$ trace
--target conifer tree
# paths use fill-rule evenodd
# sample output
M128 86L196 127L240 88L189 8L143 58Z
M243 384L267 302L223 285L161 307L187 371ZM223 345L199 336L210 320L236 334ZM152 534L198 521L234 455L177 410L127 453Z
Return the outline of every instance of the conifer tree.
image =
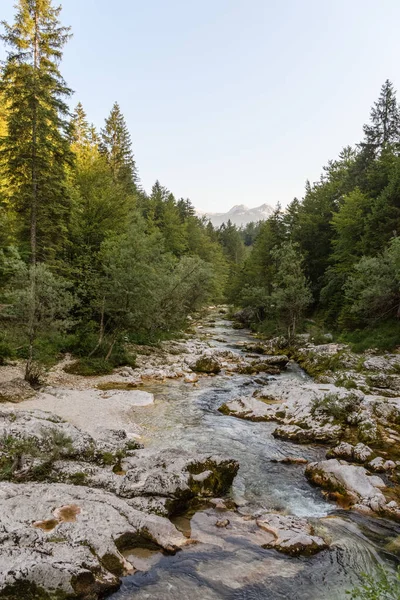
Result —
M398 146L400 139L400 114L393 85L388 79L382 86L379 98L374 104L371 110L370 119L370 124L364 125L365 140L361 145L365 150L369 150L374 156L389 145Z
M71 158L67 135L68 125L67 121L68 109L65 100L71 93L60 73L58 66L62 57L62 49L69 37L69 28L60 25L59 18L61 8L53 6L51 0L18 0L16 17L13 26L3 22L4 32L2 39L9 47L7 59L5 63L0 90L3 94L6 106L7 135L0 140L0 155L9 184L10 200L20 215L22 242L30 246L30 257L33 265L39 260L53 257L65 238L69 201L66 183L66 166Z
M88 122L86 113L81 102L79 102L75 109L74 113L72 115L70 129L70 137L71 143L76 144L80 146L84 146L90 142L90 133L91 127Z
M105 122L105 126L101 131L101 142L100 147L102 152L106 157L112 173L115 183L122 183L131 194L136 188L139 180L133 153L131 138L123 115L117 102L116 102L113 107L109 116Z

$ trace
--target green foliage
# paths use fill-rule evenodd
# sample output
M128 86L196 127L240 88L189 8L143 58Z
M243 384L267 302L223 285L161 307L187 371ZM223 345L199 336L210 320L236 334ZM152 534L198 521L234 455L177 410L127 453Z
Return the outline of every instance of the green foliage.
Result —
M104 465L109 466L113 465L115 462L115 457L112 453L106 452L105 451L102 455L102 463L103 461Z
M391 314L400 315L400 238L394 238L382 255L374 257L363 257L355 267L353 272L348 279L344 287L345 297L346 302L343 310L342 319L343 324L355 323L364 325L373 323Z
M7 361L11 359L15 356L15 352L8 340L6 339L1 335L0 336L0 366L4 365L8 362Z
M0 439L0 481L12 480L15 471L19 470L22 457L27 456L32 458L41 459L40 464L34 471L34 475L35 479L44 478L47 474L52 463L63 456L71 454L73 447L69 437L54 429L46 434L46 448L39 448L37 442L36 438L29 438L21 439L10 436L6 436Z
M297 350L293 350L292 353L296 360L305 371L312 377L318 377L319 375L323 375L330 371L334 372L342 367L342 352L338 352L332 355L331 354L325 355L321 355L316 352L308 351L304 353Z
M344 376L337 378L335 381L335 385L338 387L343 387L349 390L352 389L357 389L357 385L355 381L345 376Z
M18 331L21 339L26 343L28 349L25 378L32 383L38 384L40 380L40 367L37 362L40 356L37 351L43 341L53 332L65 331L70 323L68 318L75 301L70 291L71 284L62 278L54 275L46 265L39 264L21 268L14 280L8 296L7 317Z
M103 358L83 358L65 367L65 372L72 374L84 376L93 376L111 374L114 368L112 364L108 361Z
M272 251L272 257L275 261L277 265L272 292L270 296L270 307L272 311L287 330L289 341L295 336L296 329L307 308L311 302L311 293L302 269L302 260L298 253L298 247L291 242L287 242L280 248Z
M363 583L352 590L346 592L352 600L400 600L400 567L398 567L396 574L391 573L379 565L377 569L377 575L363 574Z
M19 0L14 25L3 23L4 31L2 38L9 49L2 75L0 90L4 98L7 135L0 138L0 159L8 182L7 189L8 199L19 215L19 239L22 244L29 240L30 252L32 261L47 259L55 260L57 251L62 247L66 232L65 223L69 213L70 204L66 184L66 168L71 158L67 135L68 124L66 118L68 114L68 107L64 100L71 94L57 67L62 56L62 49L69 37L69 29L59 25L60 8L54 8L50 0L33 1Z
M349 415L357 410L361 401L359 396L353 393L351 393L344 397L340 397L338 394L330 393L321 398L315 398L312 403L311 414L314 415L325 415L329 417L333 417L336 422L343 424L347 422Z
M232 263L237 265L243 262L245 254L244 243L238 229L228 220L227 224L222 224L218 231L218 237L224 251L226 258Z
M129 132L119 106L116 101L109 116L106 120L105 125L101 132L101 150L106 158L110 168L114 182L122 184L127 192L134 193L138 180L138 176L135 162L132 150L132 144Z
M252 244L252 249L241 268L234 273L228 288L228 298L237 305L253 311L253 327L274 336L280 329L272 324L294 321L287 313L282 319L282 312L273 313L273 308L294 305L293 299L304 299L304 309L314 309L322 326L346 335L366 327L371 333L369 344L383 348L393 346L392 337L381 333L381 322L391 322L395 332L400 314L400 286L399 281L400 247L398 235L400 228L400 112L394 88L390 81L386 81L372 110L370 123L364 126L364 138L356 148L344 147L337 160L329 161L319 181L307 184L303 200L294 199L284 214L278 208L266 222L262 223ZM283 248L288 248L287 243L297 244L298 255L303 257L302 268L312 294L312 304L306 292L290 295L289 290L294 290L293 282L282 283L288 275L287 265L280 268L275 253ZM374 330L378 339L374 342Z
M312 185L308 181L303 199L294 199L283 212L279 205L267 221L238 228L229 221L217 230L205 219L200 219L188 198L177 198L157 180L149 194L141 189L130 135L120 107L115 103L99 135L79 102L69 122L67 100L71 92L59 72L63 49L70 31L59 23L60 11L50 0L18 0L14 25L4 24L3 40L9 49L0 79L0 317L1 323L0 362L16 355L27 359L26 378L38 384L41 369L54 363L62 352L72 352L78 359L75 372L107 372L116 365L135 363L125 350L126 341L153 342L169 338L187 326L187 316L209 302L227 301L245 309L245 324L268 335L285 334L291 341L309 311L316 309L320 325L339 328L343 336L354 336L356 344L368 343L383 348L395 345L394 338L385 329L387 321L397 333L400 302L400 247L397 236L400 229L400 119L394 86L387 80L371 113L371 122L364 127L364 140L355 148L346 148L324 168L321 178ZM310 369L321 368L310 361ZM365 328L365 337L357 331Z
M346 331L341 334L339 340L341 342L350 344L352 351L357 353L361 353L372 348L382 352L395 350L399 346L400 334L400 323L392 320L388 320L378 323L374 326L361 329L357 329L353 331Z
M102 247L102 261L105 275L99 283L99 297L104 299L104 310L114 337L130 331L146 334L150 340L159 332L177 331L185 325L187 314L198 309L208 299L212 286L212 277L209 265L197 257L184 257L179 261L170 253L165 251L161 235L157 232L146 234L143 223L140 220L133 222L125 235L110 240Z

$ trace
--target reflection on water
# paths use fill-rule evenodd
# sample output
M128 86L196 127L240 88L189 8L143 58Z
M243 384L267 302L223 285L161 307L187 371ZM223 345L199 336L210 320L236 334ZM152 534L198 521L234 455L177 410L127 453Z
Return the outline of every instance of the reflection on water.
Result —
M360 572L371 572L380 561L392 566L395 558L388 549L399 548L400 527L393 523L336 510L336 505L326 501L320 491L309 484L304 476L304 465L275 463L270 460L290 455L317 461L325 456L326 449L320 446L294 444L273 438L274 423L253 423L220 414L217 409L221 404L238 395L251 393L260 386L248 375L202 377L196 387L176 380L153 385L147 389L155 394L155 405L134 409L133 419L144 429L143 441L146 446L161 448L174 447L196 452L215 453L231 456L239 461L240 469L230 493L243 512L251 513L259 509L278 510L301 516L323 518L315 523L332 542L331 549L311 558L287 558L272 550L265 550L240 539L234 539L234 549L227 552L211 545L190 546L173 557L159 555L150 559L151 570L145 569L126 579L120 591L113 596L114 600L146 599L157 600L215 600L279 600L283 599L336 600L345 598L345 591L358 583ZM228 322L219 320L214 328L200 330L202 335L212 335L211 345L231 349L242 341L250 340L248 333L242 330L233 330ZM300 381L307 376L294 364L281 377ZM190 531L190 521L185 517L177 518L176 526Z

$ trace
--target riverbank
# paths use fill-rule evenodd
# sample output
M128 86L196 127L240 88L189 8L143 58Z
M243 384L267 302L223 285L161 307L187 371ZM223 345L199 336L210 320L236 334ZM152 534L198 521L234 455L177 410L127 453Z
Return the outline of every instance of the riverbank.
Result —
M41 598L54 598L57 591L73 597L96 598L123 585L114 598L185 598L229 598L235 589L239 599L251 593L253 598L322 598L339 598L358 580L359 572L379 561L380 550L400 533L395 522L389 526L374 517L372 530L387 527L381 539L368 535L370 516L363 516L363 535L357 524L357 513L335 513L335 505L305 478L305 465L323 464L327 448L308 439L301 445L272 435L275 429L286 424L263 418L264 411L290 410L287 396L272 400L272 391L296 390L301 397L306 387L316 385L287 357L255 352L247 347L255 342L246 331L238 331L215 310L196 326L196 336L139 354L137 370L122 369L102 378L84 378L64 373L61 364L49 374L49 385L32 398L17 404L2 404L1 417L5 437L24 443L3 453L10 482L0 484L3 522L9 540L2 550L2 587L11 599L20 585L40 588ZM221 414L217 409L239 398L248 400L262 412L250 420L248 413L239 419ZM317 565L320 575L311 582L306 573ZM24 539L24 553L18 558L16 542ZM301 563L291 556L306 555ZM329 585L322 584L329 575Z

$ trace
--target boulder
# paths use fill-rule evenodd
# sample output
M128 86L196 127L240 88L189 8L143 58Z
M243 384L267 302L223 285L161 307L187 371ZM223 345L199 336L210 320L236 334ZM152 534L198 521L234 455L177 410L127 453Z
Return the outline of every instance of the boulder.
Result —
M396 374L376 373L378 374L372 374L367 377L367 382L371 387L380 389L381 390L387 390L392 391L397 393L400 392L400 375Z
M336 459L328 460L307 465L305 473L309 480L331 493L335 495L339 495L345 498L349 505L360 510L374 512L385 516L389 516L400 520L400 510L395 502L387 502L382 490L387 486L380 477L370 475L364 467L352 465Z
M197 374L195 373L190 373L185 376L184 381L186 383L191 383L193 384L198 382L199 380L199 378Z
M217 546L226 551L236 551L235 539L241 539L264 548L270 548L282 553L294 556L304 555L309 556L327 548L327 543L320 536L316 535L313 526L306 520L294 516L269 513L262 511L253 515L242 515L237 512L227 511L222 514L214 509L209 509L194 514L191 523L192 539L202 543Z
M251 396L247 397L240 397L227 402L220 406L218 410L224 414L251 421L269 421L275 419L275 406L271 406Z
M0 414L0 439L5 440L0 448L1 454L0 464L4 470L6 464L12 463L13 467L9 473L11 479L14 475L19 479L23 477L32 477L37 468L59 459L78 460L102 464L105 454L115 458L121 453L141 446L133 439L128 437L124 430L112 430L104 429L96 439L56 415L39 410L27 411L18 411L2 410Z
M195 455L179 450L138 450L138 444L127 436L124 430L104 430L104 439L94 438L58 417L38 411L32 411L12 413L3 411L0 415L0 439L5 440L0 448L0 478L19 482L35 479L51 482L91 486L112 492L117 496L133 500L136 507L145 511L168 515L178 507L184 507L192 498L219 496L228 490L239 468L236 461L213 455Z
M36 394L35 390L26 381L21 378L16 378L9 381L4 382L0 383L0 403L4 403L8 402L15 403L19 403L32 397Z
M310 523L305 519L294 516L265 513L256 519L257 525L263 529L272 533L274 537L273 541L264 545L267 548L274 548L280 552L294 556L302 555L309 556L327 548L327 544L322 538L315 534L314 529Z
M392 354L388 354L380 356L372 356L367 358L363 363L363 367L365 370L380 373L392 373L396 371L400 373L400 355Z
M198 358L195 362L190 365L191 369L195 372L211 374L218 374L221 370L221 364L220 360L215 355L209 354L204 353L203 355Z
M394 470L396 467L396 463L391 460L386 460L379 456L371 460L366 466L371 470L375 472L382 472L382 473Z
M258 361L268 365L277 367L280 369L284 369L287 365L289 361L289 359L287 355L274 355L264 356Z
M364 444L360 443L355 446L346 442L342 442L337 446L331 449L327 453L327 458L335 458L344 459L350 462L355 462L363 464L370 460L374 454L373 450Z
M122 477L118 491L118 495L127 498L143 497L147 498L152 497L163 501L165 508L162 514L171 514L179 507L184 507L188 501L198 496L203 498L216 497L220 496L228 491L239 469L239 465L236 461L215 455L201 455L193 456L191 453L170 449L157 452L150 450L142 450L135 452L133 456L125 458L121 463L122 470L127 474Z
M120 583L120 577L135 571L135 565L127 561L122 554L124 550L140 546L157 548L168 553L174 553L187 543L187 539L165 518L138 512L125 501L103 491L81 487L58 484L21 484L3 483L0 490L0 596L8 598L32 598L40 591L40 597L94 599L116 590Z
M294 425L282 425L277 427L273 432L274 437L291 441L302 444L307 443L337 443L340 437L342 429L339 425L328 423L321 425L317 422L315 422L308 428L293 424Z

